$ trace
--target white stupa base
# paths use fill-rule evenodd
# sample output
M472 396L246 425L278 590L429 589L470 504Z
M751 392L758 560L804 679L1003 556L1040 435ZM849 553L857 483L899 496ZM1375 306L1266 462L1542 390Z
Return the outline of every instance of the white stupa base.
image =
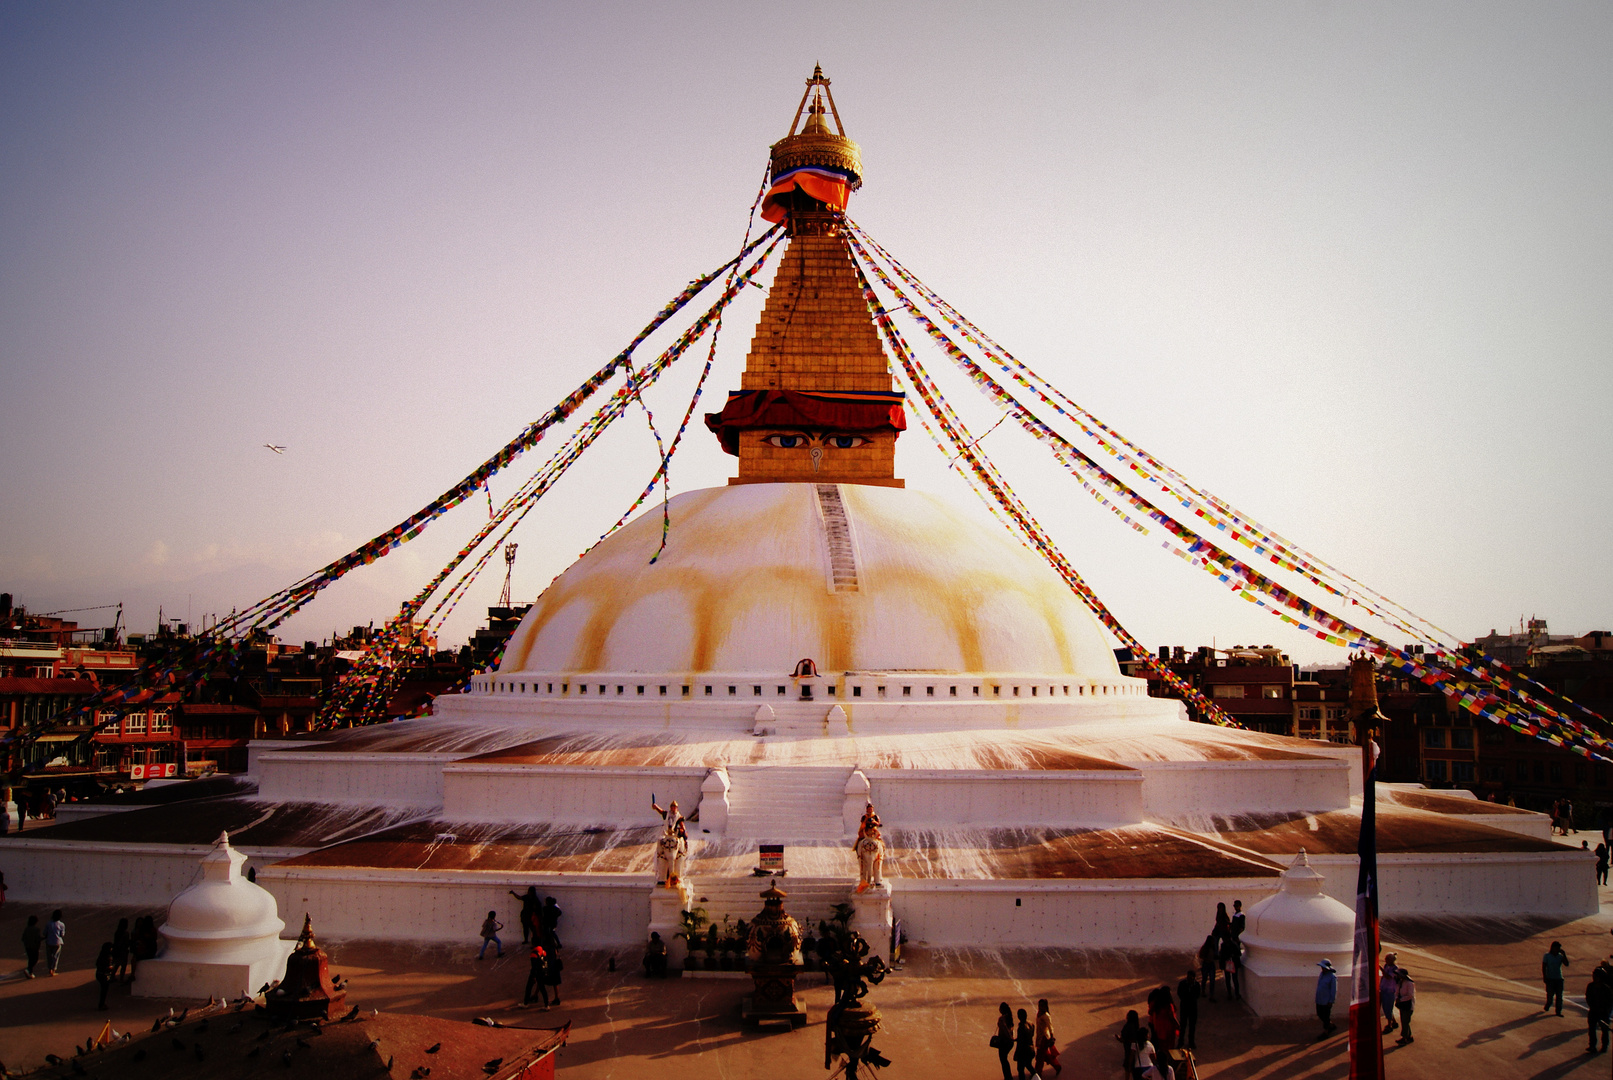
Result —
M131 992L138 997L197 999L217 998L226 1000L253 995L266 984L280 980L284 975L288 957L295 947L295 941L277 940L256 955L226 962L161 957L140 962Z
M1256 1015L1263 1017L1315 1017L1315 996L1318 970L1313 964L1308 970L1279 965L1277 970L1262 970L1259 961L1246 961L1242 973L1242 990L1244 1001ZM1344 1026L1339 1014L1348 1015L1348 997L1352 969L1347 952L1337 968L1339 999L1335 1001L1333 1023Z

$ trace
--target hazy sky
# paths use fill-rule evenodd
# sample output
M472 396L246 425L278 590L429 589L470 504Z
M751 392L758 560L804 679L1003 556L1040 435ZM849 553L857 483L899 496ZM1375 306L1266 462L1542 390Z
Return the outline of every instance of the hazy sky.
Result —
M822 61L868 174L851 214L947 298L1089 408L1211 490L1462 637L1540 614L1558 633L1611 627L1613 244L1613 4L1139 3L1103 4L27 4L0 5L0 583L36 611L124 600L133 629L247 605L373 536L442 491L614 354L684 282L734 253L772 142L783 135L813 62ZM984 444L1116 612L1148 644L1279 642L1303 659L1336 659L1125 528L1006 426ZM514 589L529 600L625 509L656 464L643 418L630 415L522 526ZM441 520L423 537L329 591L283 632L294 641L388 615L444 562L487 513L482 499ZM709 405L735 385L762 296L753 289L723 334ZM897 452L908 485L972 498L913 427ZM700 429L674 463L675 490L723 484L733 464ZM448 630L457 641L498 593L502 573L487 573ZM662 419L686 405L693 364L651 397ZM948 392L975 422L996 417L954 378ZM533 454L492 486L500 500L542 459Z

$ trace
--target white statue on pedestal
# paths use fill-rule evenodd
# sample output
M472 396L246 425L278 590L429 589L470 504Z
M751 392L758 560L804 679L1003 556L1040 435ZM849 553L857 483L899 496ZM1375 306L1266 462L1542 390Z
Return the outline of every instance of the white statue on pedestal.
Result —
M664 810L652 800L652 807L665 821L664 831L657 843L656 851L658 884L663 884L670 889L678 889L684 876L689 846L684 817L679 812L676 800L672 800Z
M872 803L868 802L860 823L854 848L859 864L859 882L856 892L861 893L870 887L883 885L882 871L885 847L881 832L881 822Z

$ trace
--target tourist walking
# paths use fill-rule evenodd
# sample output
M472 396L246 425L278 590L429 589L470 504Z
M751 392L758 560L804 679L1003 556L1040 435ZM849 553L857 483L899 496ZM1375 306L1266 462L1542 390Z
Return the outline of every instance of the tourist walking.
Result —
M998 1054L1004 1080L1014 1080L1009 1062L1014 1043L1014 1023L1012 1010L1006 1001L999 1004L999 1014L997 1020L996 1032L988 1041Z
M1166 986L1160 986L1149 993L1147 998L1149 1025L1156 1048L1161 1052L1176 1045L1178 1030L1178 1018L1170 988Z
M1139 1016L1135 1010L1130 1010L1127 1015L1121 1031L1116 1037L1121 1042L1123 1049L1123 1070L1127 1076L1135 1076L1137 1072L1137 1062L1139 1051L1146 1038Z
M44 936L43 930L39 927L37 915L30 915L22 932L21 938L27 962L24 972L26 978L31 979L35 978L34 968L38 963Z
M529 975L524 989L522 1005L531 1005L536 998L541 997L544 1008L548 1009L549 1005L546 978L546 965L547 955L541 944L533 943L529 953Z
M1055 1079L1062 1071L1054 1030L1047 999L1040 999L1034 1027L1035 1055L1033 1071L1040 1077L1045 1066L1051 1066Z
M1180 1031L1177 1044L1178 1048L1196 1049L1196 1028L1198 1016L1198 1006L1201 990L1196 972L1190 968L1187 972L1185 978L1178 983L1177 994L1180 1010Z
M1241 943L1229 934L1221 940L1218 956L1226 984L1228 999L1241 999Z
M113 957L113 942L104 942L97 957L94 972L95 981L99 984L99 993L98 1010L108 1011L107 996L113 977L114 964Z
M1202 982L1203 996L1213 1002L1215 998L1215 987L1218 964L1218 950L1215 936L1211 934L1205 940L1198 953Z
M1396 1044L1405 1045L1414 1042L1411 1024L1415 1003L1415 984L1409 972L1401 967L1396 974L1396 1004L1399 1014L1401 1036Z
M497 947L497 957L502 957L502 945L497 933L504 927L496 920L496 911L489 911L479 931L483 942L477 960L484 959L486 948L490 942Z
M66 931L61 909L57 909L52 912L51 921L45 926L44 937L45 958L48 976L54 976L57 972Z
M1609 864L1609 845L1604 842L1598 844L1594 851L1596 862L1595 867L1598 885L1604 886L1608 885Z
M1385 955L1381 970L1379 985L1379 997L1381 1009L1385 1017L1386 1025L1381 1031L1385 1034L1398 1028L1395 1013L1397 959L1397 953L1389 953Z
M550 996L552 1005L557 1006L561 1005L560 992L564 962L556 950L550 948L546 959L544 981Z
M1232 935L1230 917L1224 902L1217 902L1213 933L1219 943Z
M1235 900L1233 904L1233 913L1230 920L1230 931L1233 937L1241 940L1241 936L1246 926L1247 917L1242 910L1241 900Z
M1017 1070L1018 1080L1024 1080L1031 1072L1035 1057L1034 1042L1034 1032L1028 1021L1027 1011L1023 1008L1017 1010L1017 1021L1014 1040L1014 1059Z
M546 896L538 915L538 924L542 934L541 940L551 952L560 950L561 945L558 935L558 925L563 913L554 896Z
M1337 976L1330 959L1324 959L1317 964L1320 969L1315 991L1315 1001L1317 1015L1322 1024L1323 1029L1320 1037L1324 1038L1333 1033L1337 1027L1331 1020L1331 1012L1337 996Z
M1569 961L1559 941L1553 941L1548 952L1542 957L1542 976L1546 991L1546 999L1542 1011L1549 1011L1555 1002L1556 1015L1563 1016L1563 1002L1564 972L1569 965Z
M1609 1044L1609 1018L1613 1011L1613 970L1605 961L1594 972L1585 992L1585 1000L1587 1009L1588 1039L1587 1053L1607 1052ZM1598 1031L1601 1036L1600 1051L1597 1046Z
M538 913L541 906L541 902L535 886L529 886L524 894L509 890L509 894L520 902L521 908L519 916L523 935L522 944L538 940Z
M112 941L113 978L124 981L129 971L132 939L129 929L129 920L121 917L115 930Z

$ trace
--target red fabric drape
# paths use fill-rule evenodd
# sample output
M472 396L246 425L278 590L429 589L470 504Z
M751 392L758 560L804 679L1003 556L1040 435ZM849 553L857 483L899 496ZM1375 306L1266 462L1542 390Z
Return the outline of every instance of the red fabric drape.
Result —
M900 394L843 395L821 394L783 389L732 392L722 412L705 414L707 428L717 434L726 452L738 456L738 431L751 428L807 429L843 432L864 432L884 429L902 431L907 428Z

